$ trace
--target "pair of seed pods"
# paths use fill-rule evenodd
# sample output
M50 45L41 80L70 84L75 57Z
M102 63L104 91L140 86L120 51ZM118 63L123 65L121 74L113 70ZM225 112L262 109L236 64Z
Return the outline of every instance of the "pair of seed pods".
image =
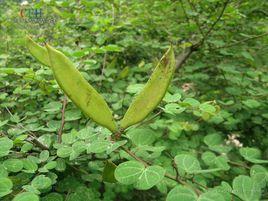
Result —
M119 124L119 128L114 119L111 110L102 96L90 85L76 68L74 65L64 54L47 44L43 47L34 42L30 37L26 37L26 45L30 52L38 61L52 69L55 78L60 87L73 103L85 114L97 123L115 133L119 130L124 130L129 127L140 122L145 119L152 110L160 103L166 92L175 69L175 59L172 45L163 56L157 65L149 79L140 93L136 95L133 101Z

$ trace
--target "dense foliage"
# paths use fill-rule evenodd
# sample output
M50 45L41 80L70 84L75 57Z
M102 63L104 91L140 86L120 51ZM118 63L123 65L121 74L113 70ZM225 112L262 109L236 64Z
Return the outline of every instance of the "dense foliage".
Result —
M40 201L129 200L160 200L175 201L179 200L254 201L268 199L268 135L268 2L257 0L148 0L144 1L110 0L75 0L59 1L51 0L22 2L2 0L0 4L0 191L0 200L29 201ZM118 122L122 119L135 94L141 90L161 57L172 43L178 60L189 50L193 51L177 69L169 88L162 102L146 120L127 129L116 142L110 142L113 135L110 131L96 124L84 114L64 95L53 76L51 69L32 57L25 45L25 37L28 33L39 45L47 42L63 52L71 59L88 82L94 86L104 97L114 112L114 117Z

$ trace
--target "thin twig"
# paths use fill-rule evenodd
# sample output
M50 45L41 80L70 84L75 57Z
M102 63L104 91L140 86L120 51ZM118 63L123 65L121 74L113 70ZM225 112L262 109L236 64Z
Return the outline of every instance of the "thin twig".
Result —
M121 148L128 154L136 160L142 163L142 165L143 163L145 167L147 167L151 165L147 162L138 157L132 152L126 148L122 146Z
M204 42L209 36L218 22L220 21L223 15L225 10L227 7L227 6L231 0L226 0L224 3L223 7L220 14L214 22L210 28L206 33L201 42L201 46Z
M162 110L158 112L148 119L138 124L135 128L139 127L152 121L162 113L163 111Z
M68 99L66 95L65 95L63 99L62 104L61 117L62 115L61 120L61 124L60 128L58 132L58 143L61 143L62 141L62 136L65 123L65 112L66 106L68 102Z
M230 161L227 162L235 166L242 167L249 170L251 168L249 167L245 164L239 163L232 161L228 160Z
M107 61L107 52L105 52L103 59L102 67L101 74L101 79L99 83L100 86L102 83L102 82L104 75L105 70Z
M26 140L29 142L36 145L38 147L44 150L49 150L49 148L37 139L36 135L27 128L22 125L22 124L19 123L16 125L22 129L25 129L28 133L31 139L30 140ZM9 114L13 117L13 115L10 110L6 107L5 108ZM17 127L9 124L8 124L6 124L10 126Z
M202 28L199 21L198 16L196 16L198 17L194 16L194 20L200 32L204 39L205 36L203 32ZM194 12L198 13L196 8L195 5L190 1L192 0L188 0L188 3Z
M265 36L266 36L268 35L268 31L267 33L265 33L255 36L244 39L233 43L227 45L214 48L213 49L213 50L218 49L228 48L234 46L235 46L244 42L246 42L250 40L251 40Z

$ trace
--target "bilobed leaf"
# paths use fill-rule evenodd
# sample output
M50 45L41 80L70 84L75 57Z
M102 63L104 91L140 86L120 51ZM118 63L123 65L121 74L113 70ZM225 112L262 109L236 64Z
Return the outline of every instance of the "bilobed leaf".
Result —
M123 184L129 185L137 182L140 176L145 168L143 164L139 162L133 161L127 161L129 162L120 163L122 164L118 165L115 171L115 176L116 180Z
M145 119L152 110L160 103L166 92L171 80L173 73L175 69L175 59L173 49L171 46L164 55L155 69L150 78L142 90L134 99L124 116L121 122L121 128L125 129L130 126L135 124Z
M50 67L50 65L48 53L46 48L41 46L36 43L28 36L26 38L26 45L30 52L38 61L47 66Z
M263 166L259 165L255 165L251 167L250 171L250 175L252 179L262 187L265 187L268 183L268 172Z
M156 139L154 131L148 128L143 128L145 129L139 128L138 129L134 129L127 132L126 134L131 140L134 144L138 146L141 145L148 145L152 144L155 140Z
M213 152L207 151L202 154L202 159L205 163L206 165L210 166L214 165L216 157L217 157Z
M215 165L219 168L223 170L229 170L230 168L229 164L228 163L228 157L226 155L222 155L215 158Z
M261 155L261 154L260 150L256 148L244 147L239 149L240 154L248 161L250 161L250 162L259 164L264 163L268 163L268 160L264 160L260 159Z
M258 201L261 196L261 189L257 182L253 179L249 177L244 175L239 175L241 176L237 176L233 181L233 193L235 194L243 200L246 201Z
M11 201L39 201L39 197L33 193L31 192L22 192L24 193L17 194L13 200Z
M12 182L9 178L0 177L0 198L3 197L8 194L12 192L13 183Z
M136 188L142 190L146 190L151 188L155 185L159 183L164 177L165 173L166 172L164 168L160 167L161 166L153 165L155 166L150 166L144 169L144 170L140 176L139 179L135 185Z
M114 133L117 130L116 125L113 119L112 113L109 107L104 99L85 79L81 74L75 67L71 61L63 54L49 45L46 45L47 50L49 55L49 62L50 60L52 70L56 80L61 88L72 101L76 105L88 116L94 121L99 124L107 128Z
M145 167L142 163L134 161L130 161L122 163L116 168L115 172L115 176L116 180L123 184L127 184L127 185L131 184L135 184L135 187L141 190L146 190L151 188L162 180L165 174L165 169L159 166L155 165L147 167Z
M213 146L221 144L223 141L222 136L220 134L216 133L214 134L210 134L205 136L204 139L204 143L209 146Z
M44 189L49 188L52 184L52 182L50 178L45 176L46 175L40 175L36 177L32 180L31 185L37 189L41 190Z
M198 160L193 156L189 154L180 154L175 157L175 162L179 168L183 170L188 173L194 173L200 170L201 170L201 168Z
M57 155L62 158L64 158L69 157L72 151L72 148L70 147L60 147L57 151Z
M28 159L24 159L23 162L24 173L25 172L29 173L33 173L38 169L38 165L33 161Z
M174 188L168 193L166 201L177 201L181 200L186 201L195 201L197 200L197 196L196 194L191 188L183 186L178 186Z

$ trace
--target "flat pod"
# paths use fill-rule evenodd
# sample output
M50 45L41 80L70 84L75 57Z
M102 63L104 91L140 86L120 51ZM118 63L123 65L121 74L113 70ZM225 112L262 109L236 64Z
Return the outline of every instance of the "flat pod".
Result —
M166 92L171 80L173 74L175 69L175 58L172 45L163 56L158 64L154 70L150 78L142 90L134 99L123 118L120 125L121 128L124 129L141 121L145 119L152 110L160 103Z
M26 38L26 45L30 52L38 61L47 66L50 67L48 52L47 52L46 48L41 46L36 43L28 36Z
M57 82L61 88L65 93L73 102L75 104L87 115L94 121L99 124L107 128L114 133L117 130L116 125L113 119L112 113L104 99L84 78L69 59L62 53L58 51L52 47L46 44L47 52L48 50L49 59L53 73Z

